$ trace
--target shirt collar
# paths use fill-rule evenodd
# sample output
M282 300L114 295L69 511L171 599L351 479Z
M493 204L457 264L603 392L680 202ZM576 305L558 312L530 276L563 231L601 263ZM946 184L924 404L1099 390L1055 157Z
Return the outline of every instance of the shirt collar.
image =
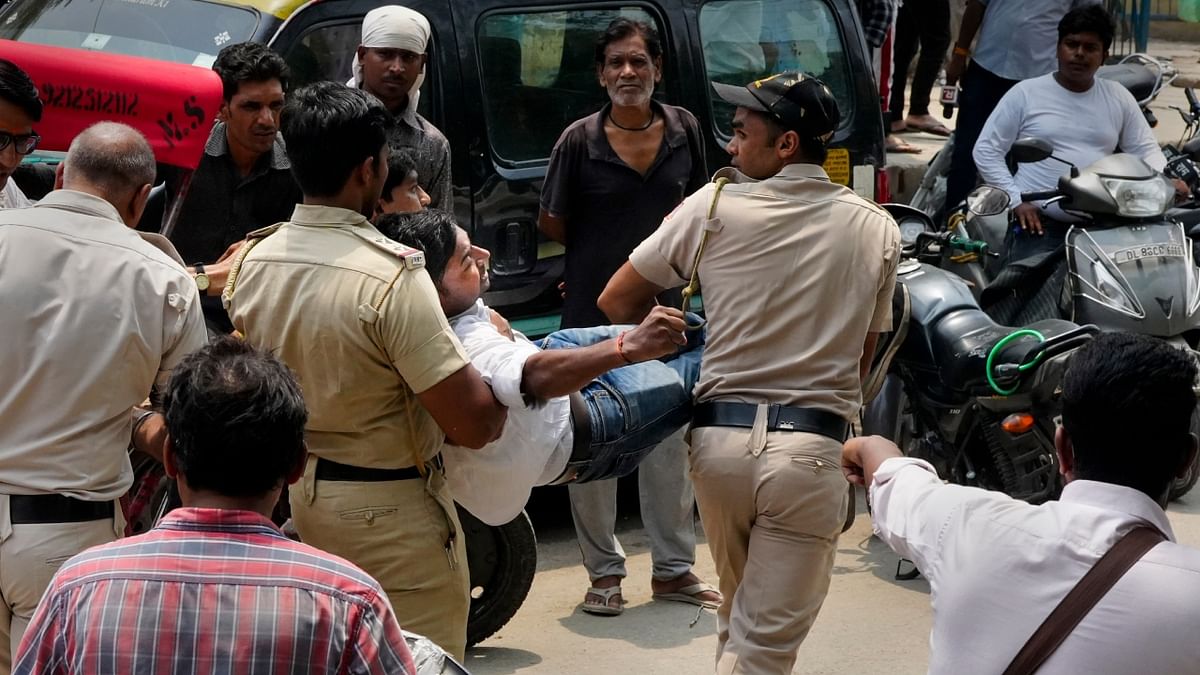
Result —
M333 227L356 226L369 224L365 216L360 213L344 208L320 205L296 204L290 222L308 226L320 226Z
M227 532L257 533L283 537L282 532L268 519L257 512L242 510L207 508L184 507L171 510L159 523L156 528L183 530L209 530Z
M610 101L597 113L586 119L584 123L585 135L590 159L615 159L616 155L604 132L604 122L613 107ZM663 105L652 98L650 102L652 111L663 118L665 126L663 139L671 150L687 144L686 131L678 111L672 107Z
M1174 533L1164 510L1148 496L1139 490L1115 484L1086 480L1074 480L1067 484L1062 491L1059 501L1065 503L1078 503L1110 511L1116 511L1127 514L1156 528L1172 542L1176 541Z
M781 178L788 179L803 178L819 180L829 182L829 178L823 167L813 164L799 163L785 165L776 175L764 180L769 180ZM752 178L742 173L734 167L723 167L714 175L714 179L724 177L734 184L744 184L762 182L762 180Z
M205 146L205 154L214 157L221 157L229 154L229 149L225 122L217 122L210 133L210 136ZM270 156L268 167L273 170L290 170L290 162L287 157L286 150L281 134L277 131Z
M117 210L111 203L97 196L82 192L64 189L59 189L49 193L33 207L36 208L56 208L94 216L114 221L122 226L126 227Z

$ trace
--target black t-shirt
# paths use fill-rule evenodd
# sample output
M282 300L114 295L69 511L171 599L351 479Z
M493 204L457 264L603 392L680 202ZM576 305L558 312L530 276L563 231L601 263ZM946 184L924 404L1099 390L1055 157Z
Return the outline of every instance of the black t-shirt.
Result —
M282 139L278 134L273 150L264 155L248 176L241 176L229 155L224 125L219 123L215 126L199 165L193 176L171 239L177 250L186 263L212 263L223 254L228 246L244 238L249 232L289 219L296 204L302 200L302 193L291 174Z
M620 159L608 141L603 125L611 105L606 105L600 112L577 121L564 131L553 150L541 194L541 207L566 222L566 293L561 324L563 328L596 326L611 323L595 304L610 278L628 258L633 249L660 225L663 219L685 198L708 181L699 126L693 114L682 108L652 102L653 109L664 118L665 128L659 153L644 177Z

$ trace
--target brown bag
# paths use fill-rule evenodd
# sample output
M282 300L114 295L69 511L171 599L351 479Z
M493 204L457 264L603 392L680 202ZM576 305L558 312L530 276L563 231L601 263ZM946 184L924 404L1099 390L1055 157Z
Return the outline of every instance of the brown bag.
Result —
M1124 574L1153 547L1166 539L1157 529L1139 525L1121 539L1092 567L1043 622L1018 653L1005 671L1003 675L1030 675L1038 670L1044 662L1061 644L1084 617Z

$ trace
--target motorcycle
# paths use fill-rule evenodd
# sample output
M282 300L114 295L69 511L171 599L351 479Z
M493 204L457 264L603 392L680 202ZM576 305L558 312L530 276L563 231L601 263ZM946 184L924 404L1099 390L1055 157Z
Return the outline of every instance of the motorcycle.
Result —
M1158 122L1150 106L1164 87L1175 79L1177 72L1169 65L1145 54L1135 53L1125 57L1118 63L1100 67L1095 76L1118 82L1134 96L1149 125L1153 128ZM955 135L951 134L942 148L930 161L919 185L910 201L910 205L932 216L942 210L946 193L946 178L949 174L954 144ZM1200 115L1200 106L1195 109Z
M942 476L954 483L998 490L1035 504L1056 497L1061 487L1053 438L1059 409L1059 383L1071 353L1099 332L1097 328L1052 318L1018 328L999 325L982 311L964 280L940 267L948 258L965 253L987 254L987 243L958 237L951 232L935 232L931 218L920 210L902 205L884 205L900 225L904 250L898 271L893 330L887 337L867 383L878 382L880 373L888 373L864 412L863 432L891 438L909 455L930 461Z
M1192 244L1184 225L1167 217L1176 193L1172 182L1133 155L1116 154L1100 160L1082 170L1053 156L1051 145L1043 140L1026 138L1014 143L1012 155L1020 163L1052 159L1069 164L1071 171L1060 179L1057 190L1023 194L1022 201L1056 205L1078 221L1067 230L1063 252L1047 253L1039 275L1025 282L1023 292L1012 290L997 277L984 293L985 308L994 318L1060 316L1075 322L1093 324L1106 331L1119 331L1149 335L1164 339L1200 358L1200 275ZM1187 476L1176 481L1169 496L1174 500L1189 491L1200 477L1200 467L1195 463ZM1014 261L1009 268L1018 270L1023 261ZM996 290L997 302L990 304L989 295ZM1200 424L1193 420L1194 431L1200 431ZM1006 203L995 212L1007 211Z

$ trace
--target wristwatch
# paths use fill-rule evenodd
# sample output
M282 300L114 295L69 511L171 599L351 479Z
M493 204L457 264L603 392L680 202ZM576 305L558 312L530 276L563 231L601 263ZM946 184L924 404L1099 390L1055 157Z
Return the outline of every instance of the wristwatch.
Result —
M193 276L195 282L198 290L203 294L206 293L210 285L210 280L204 269L203 264L197 263L192 266L195 268L196 272Z

